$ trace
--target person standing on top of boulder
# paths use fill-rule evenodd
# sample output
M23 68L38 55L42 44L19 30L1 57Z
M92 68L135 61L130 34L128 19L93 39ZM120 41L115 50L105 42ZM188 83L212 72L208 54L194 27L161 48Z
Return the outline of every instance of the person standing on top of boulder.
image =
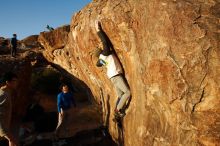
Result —
M49 31L53 31L54 29L54 28L49 26L48 24L46 27Z
M106 66L107 70L107 75L109 79L110 79L114 86L115 87L118 98L116 103L115 112L115 118L119 118L124 116L125 114L123 110L123 108L128 100L131 96L130 90L125 80L123 75L123 71L120 63L118 58L117 58L115 54L111 49L112 48L113 50L113 46L111 42L103 30L101 26L100 20L95 22L95 27L98 35L102 43L103 47L103 49L99 55L99 59L97 62L96 66L100 67L105 66Z
M58 116L58 122L57 127L55 133L56 138L57 136L57 135L60 130L64 125L64 123L68 120L69 114L68 110L69 111L71 109L72 105L75 107L76 107L75 99L74 98L72 92L69 91L69 89L68 85L64 83L60 87L62 91L62 92L58 94L57 99Z
M18 141L12 133L12 129L10 127L12 112L12 94L15 89L16 91L17 83L17 77L14 73L8 72L10 73L5 73L2 80L4 85L0 88L0 137L2 137L6 138L9 142L9 146L18 146Z
M11 46L11 56L14 57L16 56L17 52L17 35L15 34L13 34L13 37L10 42Z

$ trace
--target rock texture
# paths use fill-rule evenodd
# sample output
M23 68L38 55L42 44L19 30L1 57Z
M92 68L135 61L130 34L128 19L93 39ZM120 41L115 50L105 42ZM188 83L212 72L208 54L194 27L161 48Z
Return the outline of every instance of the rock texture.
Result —
M0 37L0 55L1 55L5 54L10 53L9 44L9 39L6 39L2 37Z
M74 82L75 87L74 87L77 91L81 91L84 92L83 98L87 100L88 100L88 97L92 102L92 95L90 90L86 84L78 78L75 77L75 74L74 74L70 71L72 67L74 67L69 59L68 59L70 54L68 53L70 53L67 45L69 40L70 26L68 25L64 25L52 31L48 32L41 32L38 38L38 42L44 47L43 54L45 58L49 61L53 63L53 67L54 67L60 71L62 72L62 74L68 77L71 77L71 81Z
M41 44L42 45L46 48L47 48L44 52L44 56L49 60L53 60L54 58L54 56L52 54L57 52L57 50L63 49L67 43L68 39L68 35L70 30L70 26L69 25L65 25L67 26L60 27L53 31L47 32L41 32L39 37L38 40Z
M73 75L86 83L91 90L94 98L98 103L102 101L104 122L109 128L110 133L116 141L122 145L128 146L165 145L203 145L212 146L220 144L220 87L219 69L220 59L219 45L220 37L219 25L220 19L220 12L219 8L220 4L218 0L209 0L205 1L201 0L188 1L180 0L121 0L117 1L103 0L94 0L93 2L74 15L72 19L70 32L68 38L68 31L58 29L53 32L43 33L40 37L40 42L45 48L44 54L48 60L62 67ZM123 127L119 128L112 120L113 116L113 111L116 100L116 96L112 84L107 78L105 69L94 67L97 59L95 54L100 42L94 28L94 22L97 18L101 20L103 28L112 42L115 50L123 66L125 72L125 76L130 86L132 93L132 99L126 115L123 121Z
M26 106L29 101L29 94L30 84L31 70L31 66L30 61L24 58L17 59L13 59L5 57L0 57L0 76L1 76L6 72L12 71L13 72L17 74L18 78L18 87L17 91L13 100L13 105L14 116L19 117L25 114Z
M39 35L31 35L33 36L29 36L24 39L20 41L19 42L20 45L19 48L25 50L27 49L40 48L40 42L39 44L38 39Z

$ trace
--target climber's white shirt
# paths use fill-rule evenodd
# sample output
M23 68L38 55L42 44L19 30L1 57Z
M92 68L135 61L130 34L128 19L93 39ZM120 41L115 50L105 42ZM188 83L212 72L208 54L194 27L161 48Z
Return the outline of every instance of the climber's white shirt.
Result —
M104 62L105 60L106 65L105 65L107 69L107 74L108 78L110 78L123 72L122 69L121 65L120 65L119 61L114 54L111 54L107 56L105 56L101 54L100 53L99 59L103 60Z

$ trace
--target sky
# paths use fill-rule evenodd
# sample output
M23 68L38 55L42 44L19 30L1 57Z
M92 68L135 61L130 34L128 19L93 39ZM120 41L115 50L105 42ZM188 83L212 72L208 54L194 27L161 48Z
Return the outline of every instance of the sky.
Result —
M0 9L0 37L11 38L13 33L16 33L19 40L23 39L28 36L38 34L43 31L47 31L46 26L48 25L54 28L64 25L69 24L74 13L78 12L80 10L85 6L93 0L1 0Z

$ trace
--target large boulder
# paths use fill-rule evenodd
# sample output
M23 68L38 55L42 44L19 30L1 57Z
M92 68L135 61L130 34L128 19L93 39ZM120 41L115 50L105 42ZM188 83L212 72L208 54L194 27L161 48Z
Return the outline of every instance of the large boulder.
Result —
M63 26L58 28L52 31L41 32L38 38L38 40L43 47L46 48L48 48L44 51L44 55L48 58L47 59L51 61L53 60L53 56L52 54L57 50L64 48L67 43L68 39L68 35L70 31L70 27L69 25L65 25Z
M122 0L118 1L102 0L95 0L73 16L71 23L71 28L68 40L63 41L66 45L60 45L59 41L65 38L62 37L50 40L50 36L46 39L42 39L41 43L45 48L44 55L52 62L62 67L74 76L85 82L89 87L95 100L98 102L102 101L104 122L109 128L110 133L116 141L126 146L167 145L217 145L220 141L220 87L219 89L220 81L219 76L220 72L219 31L220 3L215 0L202 1L200 0L189 1L177 0ZM122 130L112 121L114 108L117 98L110 80L107 78L105 69L96 68L95 64L97 60L96 51L99 46L100 42L94 27L94 23L97 18L101 20L103 28L106 33L109 37L122 64L125 72L125 76L131 89L132 95L132 100L123 121Z
M69 39L70 27L69 25L65 25L60 27L59 27L52 31L42 32L40 34L38 38L39 43L43 46L43 54L45 58L49 61L53 63L53 67L54 67L60 71L61 71L63 75L71 78L69 81L74 83L74 87L77 91L84 92L84 94L82 98L86 97L87 98L86 100L94 101L90 90L86 84L78 78L76 78L74 74L71 74L70 70L72 63L70 63L70 60L68 60L69 53L66 49Z

